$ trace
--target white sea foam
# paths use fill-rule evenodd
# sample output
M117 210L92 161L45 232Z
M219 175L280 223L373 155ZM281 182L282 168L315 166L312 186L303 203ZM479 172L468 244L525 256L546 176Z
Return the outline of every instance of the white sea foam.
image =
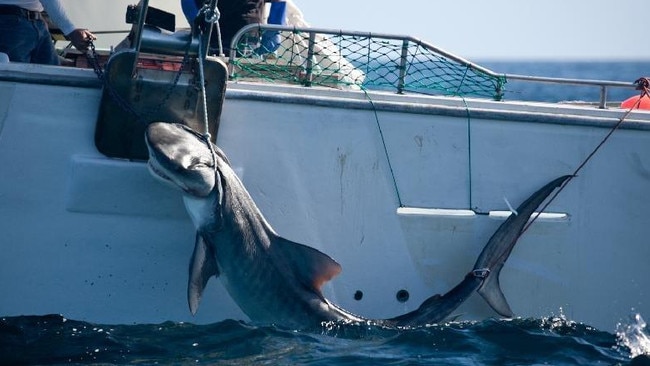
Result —
M650 355L650 337L646 328L646 323L640 314L634 312L630 317L629 323L619 323L617 326L616 334L619 346L623 346L629 348L630 352L630 359L640 355Z

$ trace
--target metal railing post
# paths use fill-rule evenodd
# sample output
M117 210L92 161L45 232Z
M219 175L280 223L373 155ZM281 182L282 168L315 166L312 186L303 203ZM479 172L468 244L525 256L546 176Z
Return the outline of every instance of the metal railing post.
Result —
M407 62L408 52L408 47L409 43L408 39L404 39L402 43L402 47L400 59L399 74L398 82L397 87L397 93L400 94L404 93Z
M314 56L315 36L315 32L309 32L308 48L306 64L305 73L305 77L302 83L306 86L311 86L312 81L313 67Z
M607 98L607 86L605 85L601 85L600 99L599 103L599 107L600 109L604 109L606 108Z
M141 0L137 5L137 12L138 18L136 27L134 27L134 31L132 43L132 46L135 51L134 61L131 72L131 76L135 78L137 69L137 64L141 46L142 36L144 29L148 6L149 0Z

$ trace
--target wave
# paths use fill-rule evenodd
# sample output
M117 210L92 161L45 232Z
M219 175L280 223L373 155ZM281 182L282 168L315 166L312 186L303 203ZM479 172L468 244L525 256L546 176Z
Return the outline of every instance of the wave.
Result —
M157 324L103 325L67 319L59 315L5 317L0 320L0 365L119 364L207 364L230 365L272 364L344 365L353 364L393 365L441 364L464 365L489 364L509 365L546 364L560 365L627 364L649 364L650 339L640 314L634 314L627 324L621 324L615 333L601 331L588 325L567 320L563 315L540 318L502 320L466 321L412 328L389 329L368 323L330 323L315 331L296 331L275 326L250 324L242 321L229 320L207 325L172 322Z

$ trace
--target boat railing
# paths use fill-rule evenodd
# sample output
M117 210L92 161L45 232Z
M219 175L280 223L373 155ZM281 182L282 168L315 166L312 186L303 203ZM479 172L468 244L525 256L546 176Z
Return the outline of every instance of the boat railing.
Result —
M562 78L546 77L511 74L503 74L509 80L514 80L526 82L548 83L557 84L577 86L591 86L600 89L600 96L597 103L598 108L603 109L607 107L608 103L608 92L610 88L624 88L633 89L637 87L637 85L631 82L583 79Z
M546 77L498 73L411 36L305 27L299 27L270 24L252 24L242 28L233 38L229 55L229 79L234 80L250 80L301 84L306 86L317 85L341 88L393 91L399 94L407 92L412 93L455 96L474 96L502 100L506 92L506 83L511 81L594 87L601 91L596 105L600 108L607 108L609 91L613 88L635 89L636 84L629 82ZM136 52L161 53L179 56L185 53L191 36L190 30L181 30L169 35L144 26L148 5L148 0L142 0L138 5L137 20L132 31L132 41ZM190 54L196 56L199 42L192 40L189 47ZM260 42L260 38L269 40L273 42ZM0 79L5 79L5 75L0 72ZM7 78L16 79L11 74Z
M235 36L230 46L229 61L230 80L243 80L250 79L302 84L307 86L320 85L346 88L391 90L401 94L407 92L440 95L488 97L498 101L503 99L506 82L512 80L580 86L586 85L600 88L599 107L604 108L607 103L608 88L635 88L633 83L609 81L543 77L498 73L462 58L424 41L410 36L316 28L305 28L267 24L251 24L241 29ZM275 39L270 49L263 39Z

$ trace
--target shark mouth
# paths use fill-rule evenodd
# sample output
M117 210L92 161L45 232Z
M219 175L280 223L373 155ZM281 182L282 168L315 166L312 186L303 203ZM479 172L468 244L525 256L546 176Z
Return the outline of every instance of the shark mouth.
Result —
M167 181L172 181L172 179L150 159L147 165L148 165L148 169L153 173L153 175Z
M147 165L149 170L152 174L154 178L166 184L176 188L180 188L181 190L186 191L187 187L183 184L172 179L164 170L155 160L150 159Z

